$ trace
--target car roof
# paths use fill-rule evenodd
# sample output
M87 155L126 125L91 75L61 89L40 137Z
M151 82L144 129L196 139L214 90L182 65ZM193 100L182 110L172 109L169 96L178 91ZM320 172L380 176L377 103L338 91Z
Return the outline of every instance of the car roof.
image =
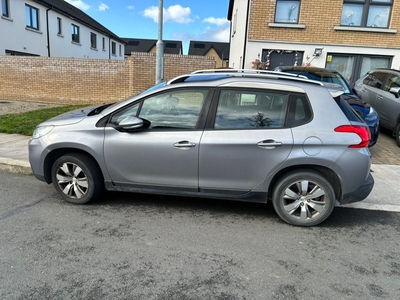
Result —
M186 82L191 82L212 81L221 79L236 78L241 78L274 79L278 80L280 79L301 82L322 86L321 82L309 79L305 76L300 76L296 74L285 73L273 71L264 70L248 69L210 69L208 70L199 70L188 74L184 74L167 81L167 85Z
M339 72L333 69L327 68L313 67L307 66L309 67L299 66L279 66L281 67L277 67L276 69L284 71L298 71L304 73L322 73L320 72L327 73L331 73L340 74Z

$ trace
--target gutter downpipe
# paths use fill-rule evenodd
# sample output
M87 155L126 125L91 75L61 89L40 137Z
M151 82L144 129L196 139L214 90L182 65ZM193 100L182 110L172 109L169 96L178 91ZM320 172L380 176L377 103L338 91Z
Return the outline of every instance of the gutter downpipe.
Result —
M46 10L46 22L47 38L47 47L48 57L51 57L50 40L49 33L49 23L48 12L53 9L53 6L50 7L50 8Z
M245 69L245 63L246 53L248 37L249 18L250 12L250 4L251 0L248 0L247 9L246 26L245 30L244 45L243 55L242 66L242 67L240 68Z

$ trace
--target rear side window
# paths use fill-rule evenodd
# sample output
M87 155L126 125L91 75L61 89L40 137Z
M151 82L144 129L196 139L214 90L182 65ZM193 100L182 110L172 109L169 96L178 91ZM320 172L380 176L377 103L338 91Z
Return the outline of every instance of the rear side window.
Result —
M376 88L381 89L384 81L387 75L387 73L381 72L374 72L370 74L363 80L363 84Z
M288 102L289 100L289 93L276 91L253 91L223 90L220 94L216 115L214 126L215 129L255 129L282 128L284 125Z

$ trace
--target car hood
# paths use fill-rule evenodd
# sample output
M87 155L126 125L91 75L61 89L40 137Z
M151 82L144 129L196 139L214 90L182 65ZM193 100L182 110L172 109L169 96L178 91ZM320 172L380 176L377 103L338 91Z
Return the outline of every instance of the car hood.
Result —
M50 119L42 123L41 125L53 125L57 126L64 125L68 125L78 123L81 121L94 111L101 106L90 106L88 107L82 108L70 111L57 116Z

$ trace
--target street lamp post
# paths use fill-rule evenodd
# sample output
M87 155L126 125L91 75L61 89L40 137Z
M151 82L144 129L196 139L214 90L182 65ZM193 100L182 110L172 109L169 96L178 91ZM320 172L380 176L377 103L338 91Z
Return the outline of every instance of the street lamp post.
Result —
M163 22L163 0L159 0L158 15L158 40L156 44L156 84L160 84L163 80L164 74L164 44L162 40Z

